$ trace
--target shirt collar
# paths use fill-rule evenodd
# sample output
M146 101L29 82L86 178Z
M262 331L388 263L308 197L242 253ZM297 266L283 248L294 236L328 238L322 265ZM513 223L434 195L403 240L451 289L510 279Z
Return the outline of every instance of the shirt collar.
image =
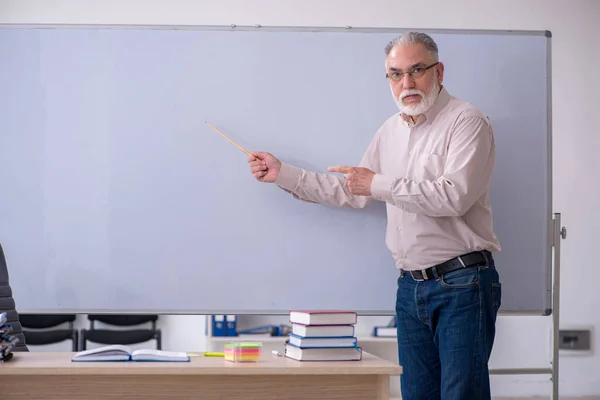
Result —
M445 106L446 106L450 99L450 95L443 85L434 103L431 108L423 113L425 119L431 123ZM403 114L400 114L402 118L408 126L414 126L422 122L417 120L417 123L412 124L411 117Z

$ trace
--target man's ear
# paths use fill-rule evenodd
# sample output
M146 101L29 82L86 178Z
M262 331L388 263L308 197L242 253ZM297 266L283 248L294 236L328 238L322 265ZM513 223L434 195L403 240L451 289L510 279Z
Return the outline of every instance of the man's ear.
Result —
M436 64L437 71L438 83L441 85L443 81L444 67L444 65L441 61L437 66Z

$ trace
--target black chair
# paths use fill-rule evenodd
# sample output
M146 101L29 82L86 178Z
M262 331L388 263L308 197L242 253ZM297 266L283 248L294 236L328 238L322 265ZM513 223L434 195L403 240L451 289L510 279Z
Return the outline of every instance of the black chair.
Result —
M159 315L140 315L132 314L118 315L110 314L106 315L102 314L91 314L87 316L90 323L90 329L83 329L81 332L81 349L86 350L88 341L104 345L119 344L127 345L141 343L151 340L156 340L156 350L162 350L161 331L155 327ZM130 327L140 325L147 323L151 323L151 328L147 329L96 329L95 322L100 322L109 325L124 327Z
M20 319L26 341L28 345L47 345L62 342L68 340L72 340L72 351L77 352L79 345L79 333L74 327L74 322L76 319L76 314L21 314ZM67 329L57 329L55 328L65 323L69 325Z

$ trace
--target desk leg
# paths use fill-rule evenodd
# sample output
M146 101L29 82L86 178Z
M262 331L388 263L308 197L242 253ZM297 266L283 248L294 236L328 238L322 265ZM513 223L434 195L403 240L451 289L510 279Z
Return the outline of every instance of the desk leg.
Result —
M381 375L376 378L378 378L377 385L377 391L378 395L377 400L389 400L390 392L390 377L387 375Z
M173 400L190 399L214 400L218 399L271 400L289 399L300 400L389 400L389 377L376 375L235 375L228 376L218 375L188 375L184 376L156 375L125 375L117 376L95 375L62 375L58 376L38 375L14 375L0 384L0 398L15 400L48 400L55 399L68 400L75 399L98 400L114 399L141 400L168 399Z

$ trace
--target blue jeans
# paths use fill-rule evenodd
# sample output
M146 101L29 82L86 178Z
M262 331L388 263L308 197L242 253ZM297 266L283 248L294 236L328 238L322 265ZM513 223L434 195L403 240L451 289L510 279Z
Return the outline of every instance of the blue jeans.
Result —
M491 258L489 265L474 266L451 272L435 280L415 281L410 274L404 273L398 280L396 311L398 328L397 332L399 363L404 368L401 377L401 392L403 400L487 400L491 399L488 364L495 336L495 322L501 302L501 286L498 273Z

